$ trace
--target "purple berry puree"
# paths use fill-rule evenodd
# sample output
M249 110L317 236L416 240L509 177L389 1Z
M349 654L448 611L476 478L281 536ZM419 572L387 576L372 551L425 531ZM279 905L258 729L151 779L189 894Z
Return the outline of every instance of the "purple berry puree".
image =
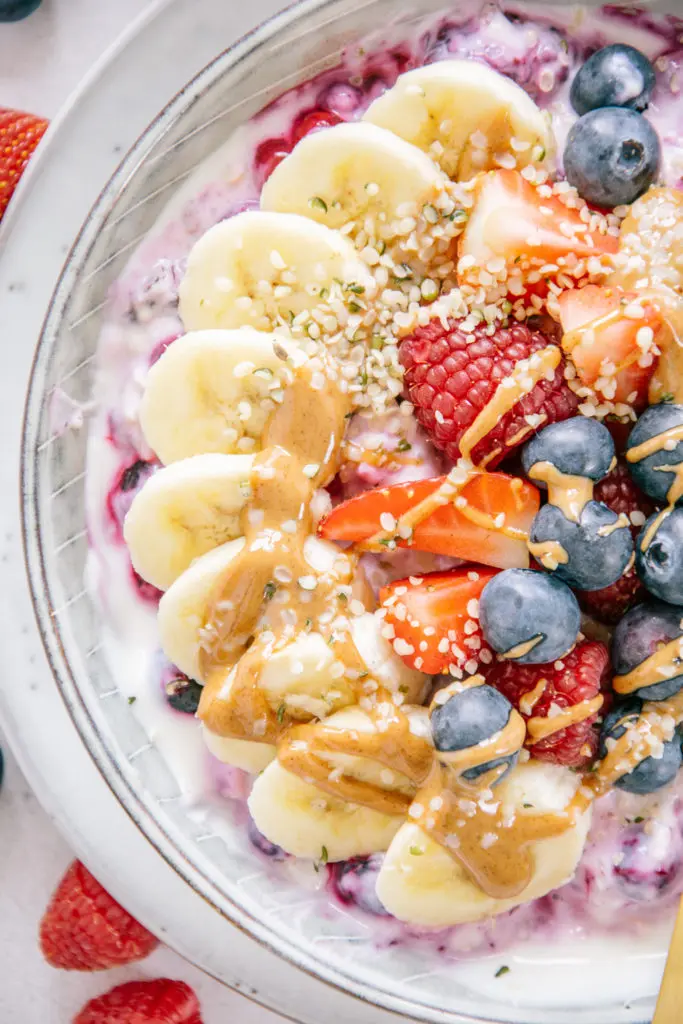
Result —
M178 311L178 292L191 246L214 224L245 209L257 208L263 169L257 166L257 152L283 157L293 146L292 135L304 115L329 112L344 120L354 120L406 69L449 57L480 60L513 79L554 116L559 144L572 117L567 101L568 85L579 61L596 48L618 37L623 27L649 33L648 56L656 60L657 84L651 116L665 147L665 180L678 183L683 123L676 82L683 63L680 22L616 5L607 7L597 28L589 18L579 29L542 17L529 18L516 10L509 18L500 8L487 6L482 16L459 21L450 15L427 23L408 41L379 37L348 51L342 64L281 98L253 119L239 143L239 168L210 180L201 174L194 197L167 210L112 288L100 349L101 364L109 384L94 431L96 442L117 460L96 493L105 526L99 546L123 551L122 523L136 493L159 465L146 446L137 419L147 369L183 331ZM326 892L339 905L370 920L380 946L423 942L450 958L463 959L502 950L528 937L618 931L626 921L638 926L670 913L683 889L683 788L678 781L655 802L615 793L596 805L590 837L576 879L559 891L493 919L436 933L402 925L385 912L374 891L382 853L328 866ZM330 491L333 502L404 479L435 476L445 469L412 417L392 413L385 421L355 415L347 436L362 452L381 446L397 457L390 467L379 468L370 460L349 458ZM234 801L252 846L271 862L287 861L287 855L258 831L245 810L250 777L206 754L209 801ZM368 578L375 589L394 578L451 566L454 561L404 552L389 560L365 555ZM128 567L129 602L156 602L161 595ZM178 671L158 657L149 685L163 688ZM74 410L58 410L65 421ZM89 477L96 478L98 470L89 464ZM164 715L181 715L164 705Z

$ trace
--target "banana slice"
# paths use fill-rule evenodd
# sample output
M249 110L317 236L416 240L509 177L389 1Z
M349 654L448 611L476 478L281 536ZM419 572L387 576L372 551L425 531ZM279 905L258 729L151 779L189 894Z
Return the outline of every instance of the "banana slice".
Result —
M241 535L240 515L250 496L250 476L254 456L212 453L199 455L173 463L154 474L136 496L125 519L124 534L134 568L142 578L161 590L166 590L197 557Z
M241 551L245 543L244 538L240 537L211 550L199 558L177 578L160 600L157 619L161 646L168 659L188 676L200 682L204 682L201 664L202 639L209 620L209 610L222 580L227 578L231 564Z
M512 157L519 168L531 163L541 162L551 150L553 143L549 120L522 88L508 78L479 62L467 60L446 60L424 66L401 75L394 86L372 103L364 115L364 120L386 129L433 156L447 175L455 180L467 180L480 171L510 166Z
M276 709L283 705L290 716L297 720L308 721L313 718L325 718L334 711L354 703L356 698L354 683L343 675L336 677L333 671L335 660L334 650L320 633L312 632L299 636L284 648L273 653L266 662L259 678L259 686L265 693L271 706Z
M141 408L140 421L147 442L164 464L207 452L246 453L258 450L260 438L269 417L276 406L275 400L291 378L291 371L275 353L274 344L283 344L274 335L247 328L229 331L211 330L190 333L174 342L150 369Z
M403 692L406 704L421 704L431 684L431 678L410 667L396 654L391 645L381 634L381 629L385 622L372 613L367 613L351 620L351 633L356 649L365 663L371 677L392 692Z
M322 295L329 294L335 283L371 290L373 282L349 241L324 225L291 213L248 211L224 221L210 229L195 245L190 254L186 274L180 286L180 314L187 330L248 327L269 330L320 304Z
M279 761L273 761L255 782L248 802L250 812L258 829L270 840L295 856L318 859L324 847L331 862L387 849L403 821L403 815L391 815L334 797L283 768ZM407 778L370 759L337 753L326 755L330 763L330 770L342 769L345 774L385 789L412 794L416 788ZM336 713L324 721L326 727L370 733L376 729L372 718L357 706ZM411 718L411 728L422 736L428 728L426 709L415 709L415 721Z
M425 204L432 204L442 192L445 178L429 157L391 132L368 123L346 123L304 137L268 178L261 195L261 209L298 213L334 229L367 216L384 223L384 229L391 234L390 226L393 221L421 211Z
M377 880L377 895L387 910L399 919L417 925L440 928L477 920L500 913L542 896L566 883L572 878L584 847L591 816L589 809L577 821L574 827L559 836L537 841L533 846L534 869L531 881L522 893L511 899L496 899L487 895L471 881L454 858L414 823L403 824L388 850ZM539 811L563 811L571 801L579 782L574 774L560 766L531 761L514 769L496 792L517 809L530 802Z
M268 744L219 736L203 726L202 735L205 743L210 753L222 762L252 774L257 774L264 770L276 756L276 747Z

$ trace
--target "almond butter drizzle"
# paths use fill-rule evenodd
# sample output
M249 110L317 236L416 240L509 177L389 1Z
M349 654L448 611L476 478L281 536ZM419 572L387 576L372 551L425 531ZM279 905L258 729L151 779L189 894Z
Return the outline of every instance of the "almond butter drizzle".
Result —
M549 503L561 509L566 518L577 523L585 506L593 497L593 481L587 478L563 473L549 462L540 462L533 465L530 469L528 475L530 479L544 482L548 489L548 497Z
M624 528L630 528L631 525L629 520L625 513L620 513L614 523L604 525L598 528L597 533L599 537L605 537L609 536L617 530Z
M525 641L523 641L506 651L498 656L507 660L515 660L526 655L531 651L543 640L542 634L538 634Z
M528 719L526 724L530 740L536 743L572 725L583 721L598 713L604 702L603 696L599 694L592 699L583 701L561 711L556 715L545 717L533 717Z
M655 467L655 469L671 473L675 477L667 493L667 506L660 511L648 527L640 541L641 551L645 552L652 542L663 521L670 515L677 503L683 496L683 462ZM683 425L672 427L632 448L626 452L627 462L636 463L665 450L668 442L673 442L677 443L683 440Z
M533 542L529 540L527 544L530 554L540 562L547 570L554 571L561 564L567 564L569 560L568 554L565 548L557 541L547 540L549 541Z
M617 693L628 694L644 687L663 682L683 673L683 635L666 643L627 674L617 675L613 678L613 687Z
M533 689L525 694L520 698L520 711L526 715L530 715L538 702L544 694L549 682L547 678L541 678Z

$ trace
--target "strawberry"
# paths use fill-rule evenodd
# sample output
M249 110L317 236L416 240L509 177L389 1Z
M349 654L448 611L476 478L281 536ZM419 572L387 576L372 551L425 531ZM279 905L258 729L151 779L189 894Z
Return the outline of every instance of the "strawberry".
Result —
M463 487L456 499L459 508L452 502L440 506L417 525L409 537L382 538L378 545L371 545L376 550L391 550L395 547L411 547L417 550L452 556L501 568L527 567L528 551L524 538L540 505L539 492L531 483L499 473L476 473ZM438 490L446 478L440 478L411 482L365 492L340 504L321 520L318 530L320 536L329 540L363 542L398 525L399 518ZM507 535L494 525L495 518L505 528L520 532L519 537Z
M333 126L342 122L342 118L332 111L326 110L312 110L300 116L295 122L292 131L292 144L294 145L307 135L314 131L324 128Z
M636 301L637 295L618 288L588 285L582 288L564 291L558 298L563 335L562 346L575 368L581 383L593 390L600 400L626 404L641 410L646 405L648 385L654 369L657 339L663 327L663 319L659 310L649 301ZM639 317L628 315L641 309L643 314Z
M394 649L409 666L429 674L447 673L451 669L475 673L482 655L485 663L491 663L493 654L483 640L478 617L478 601L484 587L496 574L496 570L471 566L466 568L428 574L395 581L380 590L380 598L386 621L394 629Z
M263 185L275 169L289 153L291 148L289 142L283 138L269 138L260 143L256 150L254 158L254 172L259 188Z
M43 955L51 966L62 969L87 971L102 970L131 963L145 958L159 945L159 941L114 900L79 861L74 861L57 887L40 924L40 944Z
M438 318L419 328L401 342L399 358L404 368L404 381L418 421L424 427L434 444L456 462L461 454L460 441L466 432L485 411L501 385L513 375L519 364L554 345L546 336L522 324L496 330L492 335L484 324L471 331L462 330L462 321L450 320L446 329ZM564 360L560 359L552 374L542 373L529 392L520 398L507 413L491 416L491 428L474 447L471 457L475 465L492 468L529 438L534 429L576 415L579 401L564 379Z
M537 294L546 294L548 282L563 274L585 276L589 270L579 261L616 253L619 238L607 233L604 218L586 213L586 205L572 190L554 195L549 186L537 187L516 170L500 170L481 175L476 185L474 206L459 242L459 276L461 281L475 285L506 284L511 296L520 296L530 289ZM482 280L482 272L486 272L491 278ZM596 219L597 225L586 223Z
M595 500L602 502L618 514L624 513L631 521L631 531L635 542L645 521L655 509L652 502L635 484L625 464L619 463L613 471L595 486L594 493ZM611 586L601 590L588 592L578 592L577 596L583 609L594 618L609 625L616 625L629 608L645 598L646 592L633 567Z
M0 107L0 220L4 214L10 199L29 160L48 127L48 122L44 119L25 113Z
M73 1024L202 1024L198 999L192 989L183 982L166 979L157 979L146 981L137 981L119 985L103 995L90 1000L74 1019Z
M584 767L594 759L597 751L598 733L595 727L597 719L606 709L604 703L589 716L534 742L535 728L544 719L551 720L559 713L580 704L590 702L607 693L611 680L608 649L604 644L593 641L579 643L567 656L552 664L526 665L504 660L495 663L487 674L487 682L498 689L519 711L528 723L532 720L527 738L527 746L532 756L538 759L572 767Z

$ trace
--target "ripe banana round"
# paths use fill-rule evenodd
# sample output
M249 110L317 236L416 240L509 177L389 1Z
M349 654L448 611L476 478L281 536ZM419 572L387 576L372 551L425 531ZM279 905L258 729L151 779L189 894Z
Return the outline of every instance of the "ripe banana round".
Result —
M250 496L250 477L254 456L211 453L195 456L175 462L155 473L135 497L124 523L124 536L134 568L143 579L164 591L202 554L242 535L240 515Z
M365 291L371 291L373 282L350 242L328 227L292 213L249 211L219 223L202 236L190 253L186 273L180 287L180 315L187 330L248 326L267 331L280 324L289 324L299 313L312 310L334 286L362 286Z
M157 619L161 645L166 657L189 677L199 682L204 682L201 660L206 628L209 624L210 610L220 591L221 583L228 578L231 564L243 548L245 540L242 536L211 550L197 559L173 583L160 600Z
M147 442L165 464L206 452L247 453L258 450L261 435L283 389L291 379L291 372L275 351L274 344L282 352L281 341L273 335L247 328L236 330L207 330L187 334L170 345L149 371L140 413L140 422Z
M516 158L517 168L542 161L553 146L549 120L520 86L487 66L472 60L448 60L433 63L410 71L400 76L395 85L372 103L364 115L364 120L389 130L432 156L451 179L466 180L481 171L509 165L511 155Z
M313 859L320 858L324 846L330 862L385 850L405 819L401 815L391 815L334 797L283 768L279 761L273 761L255 782L248 802L250 812L258 829L271 841L293 855ZM383 765L371 759L331 752L325 757L330 763L330 771L342 769L345 774L385 789L413 794L415 787L407 778L389 770ZM325 727L371 733L375 728L372 717L356 706L337 712L324 721ZM411 708L411 729L424 736L426 709ZM413 710L415 714L415 725L412 719Z
M396 654L391 645L381 634L381 629L384 624L383 620L371 613L367 613L351 620L351 634L357 650L364 662L371 677L390 691L403 693L406 704L418 704L423 701L431 684L430 677L410 667Z
M442 928L495 915L542 896L568 882L572 877L582 853L592 815L589 809L564 834L535 842L531 847L534 865L531 881L524 891L514 898L496 899L487 895L469 878L456 860L416 824L404 823L388 850L377 880L377 895L387 910L398 919L417 925ZM495 792L524 814L523 805L532 804L536 811L562 811L569 805L580 782L577 776L562 766L532 761L517 767Z
M270 744L219 736L203 726L202 731L203 739L210 753L223 763L240 769L251 774L257 774L264 770L276 756L276 747Z
M435 201L442 191L446 179L430 158L392 132L368 123L340 124L304 137L272 173L264 186L261 197L261 209L297 213L333 228L339 228L348 222L370 217L383 223L383 228L389 231L392 222Z

